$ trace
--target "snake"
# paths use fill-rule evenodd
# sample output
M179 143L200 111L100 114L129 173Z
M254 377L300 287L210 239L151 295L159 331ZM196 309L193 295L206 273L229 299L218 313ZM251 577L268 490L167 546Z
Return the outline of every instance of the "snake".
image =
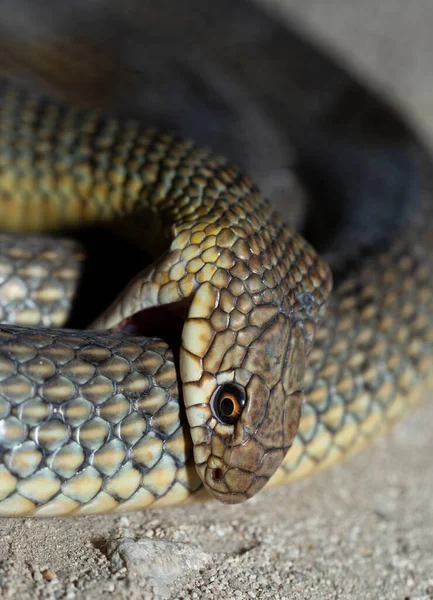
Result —
M265 487L284 484L326 468L360 450L415 409L431 387L433 357L433 203L424 188L399 227L390 225L381 242L351 258L333 277L326 261L282 218L236 165L193 142L93 111L66 106L1 80L0 87L0 390L0 516L78 516L182 504L211 497L229 505L245 501ZM81 247L60 232L97 226L118 230L124 222L134 223L134 242L151 251L153 258L85 330L64 329L75 297L83 255ZM121 262L111 265L112 271L123 271Z

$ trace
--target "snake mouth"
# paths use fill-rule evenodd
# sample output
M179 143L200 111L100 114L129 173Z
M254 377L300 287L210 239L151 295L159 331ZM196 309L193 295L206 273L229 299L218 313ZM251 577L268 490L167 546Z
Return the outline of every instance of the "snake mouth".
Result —
M122 331L128 334L162 339L169 345L176 357L179 356L181 336L184 324L186 320L191 303L191 299L187 298L176 302L149 307L141 310L124 319L112 328L113 331Z

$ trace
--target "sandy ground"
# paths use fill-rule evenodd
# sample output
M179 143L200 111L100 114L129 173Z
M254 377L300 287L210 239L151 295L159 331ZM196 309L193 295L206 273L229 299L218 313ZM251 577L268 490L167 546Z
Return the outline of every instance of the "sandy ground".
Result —
M430 402L387 438L357 457L311 479L262 494L242 506L226 507L214 503L118 516L46 520L1 520L0 525L0 599L99 599L108 594L114 599L164 598L208 599L342 599L427 600L433 598L433 469L431 465L433 406ZM326 1L266 0L267 5L276 5L292 23L328 47L343 62L360 73L405 110L427 141L433 142L433 71L430 66L433 44L430 33L433 22L432 3L428 0L414 0L409 4L403 0L366 0L362 3L333 0ZM11 28L18 27L26 15L10 12ZM99 99L105 94L105 87L101 86L87 86ZM102 10L94 2L92 10Z

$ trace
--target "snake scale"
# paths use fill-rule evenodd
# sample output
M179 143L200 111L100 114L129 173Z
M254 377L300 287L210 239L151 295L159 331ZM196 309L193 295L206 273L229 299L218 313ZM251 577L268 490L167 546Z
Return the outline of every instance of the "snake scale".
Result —
M409 412L427 392L433 360L433 331L432 202L426 193L400 231L397 227L379 249L350 264L333 285L330 270L302 237L282 222L256 188L235 166L190 142L90 112L67 107L33 96L2 80L0 87L0 225L5 233L0 236L0 297L1 303L0 360L0 516L84 515L178 504L210 495L228 504L244 501L265 486L287 482L327 467L359 450ZM74 296L82 252L74 243L40 235L69 228L116 223L131 214L142 232L140 241L154 250L156 261L133 279L114 303L85 331L62 330ZM33 234L25 241L16 232Z

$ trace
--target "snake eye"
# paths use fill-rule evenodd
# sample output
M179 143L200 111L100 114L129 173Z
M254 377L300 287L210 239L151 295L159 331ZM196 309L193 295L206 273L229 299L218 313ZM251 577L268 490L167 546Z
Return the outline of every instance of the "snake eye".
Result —
M227 383L218 387L213 396L211 402L212 408L215 415L223 424L234 424L239 418L246 401L246 397L245 390L237 384Z

